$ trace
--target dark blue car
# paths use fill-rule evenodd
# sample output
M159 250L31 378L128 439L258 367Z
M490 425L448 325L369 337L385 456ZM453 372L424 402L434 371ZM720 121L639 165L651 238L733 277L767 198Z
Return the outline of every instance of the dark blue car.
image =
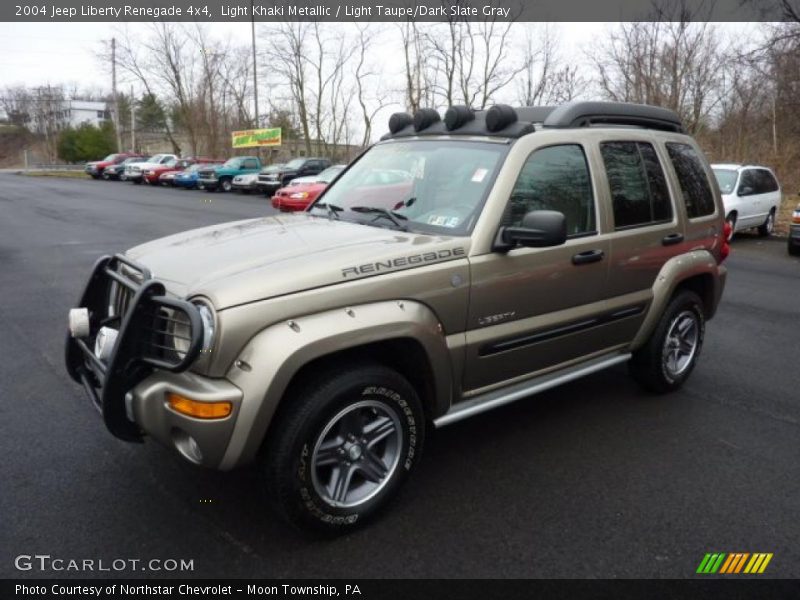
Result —
M176 187L182 187L188 189L193 189L198 187L198 169L204 165L197 163L199 164L194 164L188 167L183 171L176 175L173 182Z

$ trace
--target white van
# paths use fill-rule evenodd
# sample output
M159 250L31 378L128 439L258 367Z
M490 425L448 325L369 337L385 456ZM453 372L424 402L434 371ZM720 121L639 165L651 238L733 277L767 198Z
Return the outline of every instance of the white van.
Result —
M768 168L760 166L732 164L713 164L712 167L721 191L727 221L731 226L731 237L738 231L750 228L757 228L759 235L768 236L773 232L775 219L782 197L780 186L773 172Z

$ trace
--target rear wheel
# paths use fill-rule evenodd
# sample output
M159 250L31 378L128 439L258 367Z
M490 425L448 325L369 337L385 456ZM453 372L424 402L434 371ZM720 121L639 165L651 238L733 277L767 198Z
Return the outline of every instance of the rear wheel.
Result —
M704 336L705 319L701 300L697 294L688 290L682 290L672 298L647 343L635 352L629 364L630 371L635 380L648 390L659 393L668 392L679 388L691 374L701 350Z
M323 373L286 399L286 409L277 419L261 459L267 489L274 507L288 522L302 529L332 534L344 533L368 520L390 500L419 460L424 433L424 419L420 401L413 387L396 371L376 363L329 370Z
M791 255L796 256L800 255L800 244L794 243L791 236L788 241L788 253Z
M774 229L775 215L775 208L772 208L769 213L765 221L762 225L758 227L758 234L763 237L769 236L773 233Z

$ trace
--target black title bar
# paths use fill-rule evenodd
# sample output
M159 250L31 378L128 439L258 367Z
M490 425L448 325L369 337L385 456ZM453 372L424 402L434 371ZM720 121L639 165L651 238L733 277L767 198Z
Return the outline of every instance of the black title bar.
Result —
M451 20L520 22L589 21L600 22L672 20L716 21L743 22L792 20L793 0L787 0L788 5L779 0L665 0L655 3L632 0L331 0L306 1L302 0L81 0L3 0L0 4L0 21L41 22L113 22L194 21L200 22L243 21L277 22L282 21L379 22L403 21L444 22Z

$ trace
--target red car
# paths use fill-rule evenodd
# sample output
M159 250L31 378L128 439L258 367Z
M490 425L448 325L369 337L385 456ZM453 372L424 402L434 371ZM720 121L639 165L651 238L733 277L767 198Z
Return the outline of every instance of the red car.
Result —
M204 158L186 158L170 162L147 169L143 175L143 178L146 183L157 185L162 184L167 185L171 183L166 179L160 178L165 174L182 171L193 164L202 163L202 164L223 162L216 159Z
M99 161L86 162L84 171L94 179L99 179L102 175L104 170L109 166L121 163L128 158L137 158L142 156L134 153L115 153L107 156L103 159Z
M288 186L278 189L273 196L271 202L273 207L282 211L304 211L345 167L345 165L334 165L316 175L294 179Z

